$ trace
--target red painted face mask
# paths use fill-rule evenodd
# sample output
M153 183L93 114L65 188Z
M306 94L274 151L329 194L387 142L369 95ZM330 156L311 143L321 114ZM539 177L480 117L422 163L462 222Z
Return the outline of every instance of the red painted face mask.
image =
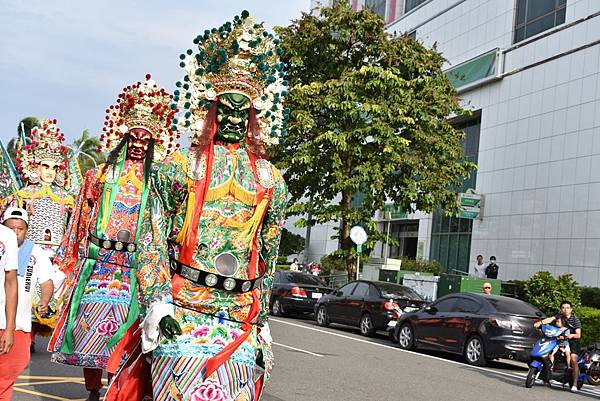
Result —
M148 149L149 143L151 139L151 134L146 129L140 128L134 128L129 131L130 137L127 149L127 158L131 160L143 160L146 156Z

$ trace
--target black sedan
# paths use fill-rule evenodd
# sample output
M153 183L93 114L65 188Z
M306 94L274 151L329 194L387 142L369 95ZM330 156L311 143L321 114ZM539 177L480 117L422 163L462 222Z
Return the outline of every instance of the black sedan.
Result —
M328 295L324 296L318 300L315 306L316 319L318 324L325 327L332 323L339 323L359 327L362 335L371 336L378 330L387 330L389 321L395 321L401 312L416 310L422 307L426 301L412 289L398 284L385 282L359 280L347 284Z
M316 302L320 297L333 291L333 288L327 286L325 282L320 278L311 274L292 271L276 271L270 299L270 303L271 313L276 316L282 316L291 313L312 313Z
M516 299L502 296L466 293L456 293L441 297L432 304L416 312L404 314L399 318L393 333L393 338L404 349L422 348L462 354L468 364L483 366L489 359L506 358L527 361L531 350L538 337L538 332L532 325L543 317L542 312L526 302Z

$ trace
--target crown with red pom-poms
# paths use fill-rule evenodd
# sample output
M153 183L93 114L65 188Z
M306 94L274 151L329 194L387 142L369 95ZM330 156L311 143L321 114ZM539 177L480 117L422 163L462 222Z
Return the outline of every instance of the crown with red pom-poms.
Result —
M39 126L33 127L31 131L30 142L19 149L17 153L17 167L25 180L34 184L39 181L38 167L41 162L46 161L52 161L57 167L57 175L56 180L61 186L65 180L67 175L68 161L68 148L63 145L64 136L58 127L56 119L42 119Z
M144 82L139 82L123 88L123 92L119 94L115 105L111 105L106 111L103 132L100 137L99 152L109 152L116 147L131 129L140 128L147 130L155 141L154 150L154 160L162 160L179 147L176 142L179 137L178 131L172 129L172 120L177 111L171 108L172 95L156 85L155 81L151 79L151 74L146 74Z

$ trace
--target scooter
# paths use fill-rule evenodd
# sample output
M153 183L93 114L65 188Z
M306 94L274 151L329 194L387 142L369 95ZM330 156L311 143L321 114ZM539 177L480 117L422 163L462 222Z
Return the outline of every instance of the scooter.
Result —
M535 344L530 354L532 359L526 379L525 386L530 389L534 384L536 379L541 378L544 382L549 383L551 379L573 387L572 369L567 366L565 355L560 351L555 354L554 364L550 363L549 356L568 331L568 328L560 328L550 325L542 325L540 329L543 335ZM585 353L580 353L578 360L578 364L580 372L577 382L577 388L580 389L587 380L587 362L585 359Z

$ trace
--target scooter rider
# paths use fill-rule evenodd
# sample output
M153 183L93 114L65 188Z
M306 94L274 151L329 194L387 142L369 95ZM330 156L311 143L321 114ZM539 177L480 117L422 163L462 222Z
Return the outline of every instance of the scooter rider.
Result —
M571 388L572 393L577 391L577 384L579 373L578 359L581 348L580 342L582 331L582 326L578 317L572 312L572 305L570 301L562 301L560 307L564 325L570 329L570 332L565 335L569 340L569 345L571 352L571 357L570 364L572 368L573 380L573 385ZM548 324L553 323L557 318L558 315L546 318L534 324L534 327L539 327L543 324Z

